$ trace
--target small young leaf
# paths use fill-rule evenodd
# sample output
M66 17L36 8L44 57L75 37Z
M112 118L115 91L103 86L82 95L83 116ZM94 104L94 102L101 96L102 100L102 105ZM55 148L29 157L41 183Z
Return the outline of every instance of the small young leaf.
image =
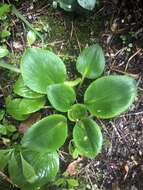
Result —
M130 77L126 76L120 76L115 75L117 76L106 76L98 79L93 82L87 89L84 96L84 100L87 107L90 112L94 115L100 118L111 118L116 116L127 110L129 107L133 102L135 98L137 93L137 89L135 80Z
M0 58L2 58L8 55L9 53L8 49L6 47L2 46L0 46Z
M4 15L10 11L10 9L11 5L4 3L0 3L0 17L6 16Z
M7 133L6 127L4 125L0 124L0 135L6 135Z
M32 45L36 40L36 34L32 31L30 30L27 34L27 41L29 45Z
M92 158L96 156L101 150L102 146L102 135L101 131L99 127L96 123L96 122L89 118L86 118L76 124L73 131L73 139L78 151L81 155L86 156L90 158Z
M68 186L69 188L73 188L79 186L78 180L74 179L67 179Z
M11 156L11 153L13 149L9 149L5 150L0 150L0 170L3 170L6 166L7 165L9 160Z
M44 118L35 124L30 128L27 131L24 135L22 141L22 146L25 147L26 147L31 150L40 151L47 151L51 152L56 150L61 147L64 143L66 139L67 135L67 123L66 119L63 115L55 114Z
M87 116L87 109L85 105L81 104L77 104L73 105L70 109L69 111L68 109L68 116L69 120L74 121L76 121L82 119Z
M82 74L83 78L88 77L86 78L93 79L98 77L103 73L105 65L105 60L103 51L101 47L97 44L96 44L89 47L85 48L79 56L77 60L76 66L78 71Z
M95 6L97 0L77 0L81 7L82 7L88 10L93 10Z
M75 148L73 140L71 141L70 142L68 147L69 151L69 154L72 155L73 159L74 159L78 158L79 154L77 148Z
M65 66L63 62L58 56L51 52L50 51L37 48L28 48L22 58L21 65L21 70L23 79L26 86L27 86L34 91L40 93L46 94L48 85L49 85L56 83L63 83L66 77L66 70Z
M50 85L47 90L47 95L49 100L53 107L59 111L63 112L67 112L70 108L73 103L74 103L76 99L76 95L74 89L71 87L64 84L53 84L55 85Z
M0 122L3 118L5 113L5 110L0 110Z
M12 133L16 131L17 130L15 126L10 124L5 124L6 129L8 133Z
M37 177L33 167L24 159L21 153L20 152L21 157L22 167L23 174L27 182L28 181L30 183L34 183L36 181L38 176Z
M34 98L39 98L43 96L43 94L40 94L35 92L30 89L25 85L23 80L21 76L20 76L16 82L13 89L15 94L16 94L25 98L36 99Z

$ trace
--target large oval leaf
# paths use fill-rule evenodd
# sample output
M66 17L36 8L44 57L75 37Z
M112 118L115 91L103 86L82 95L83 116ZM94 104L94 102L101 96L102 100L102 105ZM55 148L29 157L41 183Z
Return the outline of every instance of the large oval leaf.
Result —
M17 120L21 120L19 121L27 119L29 116L30 115L25 115L19 111L21 110L19 109L20 105L22 99L18 98L14 99L12 99L8 97L6 100L6 109L7 113L11 115L11 116Z
M50 85L47 90L47 92L48 98L53 107L59 111L63 112L67 112L70 108L73 103L74 103L76 99L76 95L74 89L71 87L65 84L53 84L55 85Z
M120 76L108 76L98 79L91 84L86 91L84 96L84 100L87 107L92 114L100 118L111 118L116 116L128 109L128 108L133 102L135 98L137 89L135 80L127 76L122 76L118 75Z
M24 136L22 140L22 146L37 151L47 151L51 152L56 150L61 147L64 143L66 139L67 135L67 121L65 117L61 115L57 114L55 114L44 118L35 124L30 128L27 131Z
M96 2L96 0L77 0L81 7L82 7L88 10L93 10L95 6Z
M39 110L44 106L46 101L45 98L46 97L40 97L42 98L33 99L29 99L25 98L21 99L21 101L19 105L19 111L23 114L28 114L33 113Z
M30 89L25 85L23 80L21 76L20 76L16 82L13 89L15 94L16 94L25 98L33 98L31 99L42 97L43 95L44 94L40 94L35 92Z
M93 79L99 77L103 72L105 65L105 61L104 54L101 47L97 44L96 44L89 47L85 48L79 56L77 60L76 66L78 71L82 74L83 78L88 77L86 78Z
M6 102L6 106L7 112L11 115L16 119L19 120L23 120L27 118L28 116L28 114L32 113L37 111L43 107L45 103L45 98L43 97L35 99L31 99L23 98L24 99L18 98L14 99L10 99L7 101Z
M48 85L56 83L63 83L66 77L66 69L64 64L60 58L53 53L47 50L40 49L36 48L30 48L29 50L28 48L23 56L21 63L21 68L22 76L26 85L27 86L34 91L39 92L37 93L42 93L46 94Z
M19 154L14 155L13 153L11 160L9 162L9 167L8 167L11 180L16 184L23 190L37 190L38 187L41 187L53 179L56 175L58 171L59 167L59 161L58 154L55 152L51 153L43 152L42 153L27 150L23 151L22 152L23 160L21 160L21 158ZM36 178L33 182L29 182L29 181L26 176L30 175L31 177L31 173L34 176L36 176Z
M102 146L102 135L101 131L99 127L96 123L96 122L91 119L87 118L86 118L76 124L73 131L73 139L79 153L84 156L91 158L96 156L101 150Z

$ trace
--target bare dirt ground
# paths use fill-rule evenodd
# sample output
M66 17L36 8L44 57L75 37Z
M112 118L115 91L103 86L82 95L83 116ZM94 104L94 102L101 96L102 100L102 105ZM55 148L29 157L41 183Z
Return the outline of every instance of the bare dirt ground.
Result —
M78 75L75 69L74 61L81 50L87 43L91 44L98 42L101 44L104 50L106 58L106 65L105 75L113 73L122 74L129 74L136 79L138 87L138 95L136 101L128 111L117 118L110 120L96 120L100 125L104 134L104 142L103 151L99 156L92 160L88 159L84 159L81 163L77 176L88 181L93 189L98 190L143 190L143 8L142 1L131 1L133 0L123 1L114 0L112 1L104 1L101 7L97 10L90 13L89 12L73 13L66 13L59 9L55 10L52 9L50 3L36 3L32 6L28 1L21 2L17 7L28 19L35 26L39 28L48 23L46 28L42 31L45 38L45 42L57 53L65 60L69 72L72 72L69 77L73 78ZM12 37L7 43L8 43L10 49L19 55L26 46L25 39L24 25L13 15L8 18L13 21L11 25ZM9 91L12 82L4 77L7 73L7 71L2 70L0 77L3 82L3 88L5 91ZM3 100L0 96L0 103L3 104ZM66 165L68 165L69 161L67 158Z

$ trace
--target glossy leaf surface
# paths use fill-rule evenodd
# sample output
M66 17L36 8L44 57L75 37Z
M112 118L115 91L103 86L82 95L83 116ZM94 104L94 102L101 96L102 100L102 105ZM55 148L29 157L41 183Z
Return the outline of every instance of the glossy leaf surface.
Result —
M55 85L50 85L47 90L47 95L49 100L53 107L59 111L64 112L68 111L69 108L70 110L71 105L75 102L76 98L76 96L75 92L73 88L67 85L63 84L53 84Z
M43 96L43 94L40 94L33 91L25 85L23 80L21 76L20 76L16 82L13 89L15 94L16 94L25 98L30 98L34 99L35 98L39 98Z
M60 7L66 11L69 11L70 12L75 10L77 6L77 0L67 0L69 1L65 0L58 0L59 2Z
M29 115L24 115L20 112L20 108L19 108L21 101L21 99L19 98L15 99L7 98L6 101L6 109L7 113L8 113L14 118L17 120L23 120L27 119Z
M96 123L96 122L91 119L87 118L86 118L76 124L73 131L73 139L78 151L81 155L86 156L90 158L92 158L96 156L101 150L102 146L102 135L101 131L99 127Z
M81 104L77 104L73 105L70 109L69 111L68 109L68 116L69 120L74 121L76 121L82 119L87 116L87 109L85 105Z
M23 98L24 99L19 98L13 99L9 99L6 104L6 108L8 113L14 117L14 118L18 120L22 120L26 119L28 114L35 112L42 108L43 108L43 107L45 103L45 98L43 97L35 99L31 99Z
M43 152L41 153L27 150L23 150L21 154L22 154L23 158L28 165L28 167L30 166L34 172L37 177L36 178L34 181L29 182L29 179L27 182L27 177L25 177L25 172L27 173L26 176L29 175L28 172L29 171L31 174L31 169L26 171L23 171L23 170L21 163L21 158L19 154L13 155L13 156L9 163L9 168L10 178L12 179L13 183L17 184L21 189L26 190L37 190L38 187L41 187L47 183L55 177L58 171L59 167L59 160L58 155L56 152L52 153ZM23 166L24 167L25 167L25 163ZM27 166L26 167L24 170L26 170Z
M46 117L41 120L35 124L30 128L27 131L24 135L24 136L22 140L22 146L33 150L40 151L47 151L51 152L56 150L61 147L64 143L66 139L67 135L67 122L65 117L61 115L57 114L53 114L53 115Z
M43 97L35 99L29 99L25 98L21 99L21 101L19 105L19 109L22 114L28 114L33 113L41 109L45 104L45 98Z
M88 10L93 10L95 6L96 2L96 0L77 0L81 7L82 7Z
M82 74L83 78L88 77L86 78L93 79L98 77L103 73L105 65L105 60L103 51L101 47L97 44L90 46L84 49L79 56L77 60L76 66L78 71Z
M120 76L115 75L117 76L108 76L98 79L92 83L91 84L86 91L84 96L84 100L87 107L92 114L100 118L111 118L116 116L127 110L129 107L133 102L136 96L137 91L136 84L135 80L127 76Z
M37 180L38 176L37 176L33 167L23 158L22 154L20 154L21 158L22 168L23 174L27 182L32 183L33 183Z
M29 50L28 48L23 56L21 63L21 68L22 76L26 85L27 86L34 91L39 92L37 93L42 93L46 94L48 85L50 85L56 83L63 83L66 77L66 69L64 64L60 58L53 53L47 50L40 49L36 48L29 48Z

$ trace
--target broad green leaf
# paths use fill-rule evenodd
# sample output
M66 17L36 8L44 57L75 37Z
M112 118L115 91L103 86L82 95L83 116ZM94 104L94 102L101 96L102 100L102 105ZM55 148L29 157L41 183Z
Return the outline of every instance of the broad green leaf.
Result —
M6 135L7 133L6 127L4 125L0 124L0 135Z
M35 112L42 108L43 108L43 107L45 103L45 98L43 97L35 99L29 99L25 98L21 99L22 98L11 99L8 101L6 101L6 106L7 112L11 115L16 119L19 120L23 120L27 118L28 116L28 114Z
M25 115L26 114L28 114L33 113L39 110L44 107L45 103L45 97L40 97L42 98L32 99L27 99L25 98L21 99L21 101L19 105L19 109L21 113Z
M1 109L0 112L0 122L3 118L5 113L5 110Z
M10 124L4 124L6 128L7 132L8 133L12 133L18 130L16 128L14 125Z
M30 30L27 34L27 41L29 45L32 45L36 40L36 34L32 31Z
M127 110L129 107L133 102L135 98L137 93L137 89L135 80L130 77L126 76L121 76L115 75L117 76L106 76L96 80L88 87L85 93L84 98L85 103L89 111L94 115L100 118L111 118L116 116Z
M38 175L37 177L33 167L24 159L21 153L20 152L21 157L22 167L23 174L26 179L26 181L28 181L30 183L34 183L37 179Z
M74 103L76 99L76 95L74 89L71 87L67 85L63 84L53 84L55 85L50 85L47 90L47 95L49 100L53 107L59 111L63 112L67 112L73 104Z
M56 150L61 147L64 143L66 139L67 135L67 121L65 117L61 115L57 114L54 114L44 118L35 124L30 128L27 131L24 135L22 141L22 146L37 151L47 151L51 152Z
M13 149L2 150L1 148L0 153L0 170L3 170L6 166L7 165L9 160L11 156L11 153Z
M93 79L98 77L103 73L105 65L105 60L103 51L100 45L96 44L91 46L90 46L84 49L79 56L77 60L76 66L78 71L82 74L83 78L88 77L86 78Z
M33 91L25 85L23 80L21 76L20 76L16 82L13 89L15 94L16 94L25 98L29 98L33 99L42 97L43 95L44 94L40 94Z
M88 10L93 10L95 6L97 0L77 0L81 7L82 7Z
M22 169L20 154L16 154L16 156L13 155L13 156L9 163L9 172L11 180L16 184L23 190L36 190L38 189L53 179L56 175L58 171L59 167L59 161L58 154L55 152L51 153L43 152L41 153L27 150L23 150L21 153L23 157L27 164L28 162L28 167L30 163L30 165L34 170L37 177L35 181L33 183L29 183L25 177L23 173L23 167ZM25 171L26 173L29 169L26 171Z
M96 122L89 118L86 118L76 124L73 131L73 139L78 151L81 155L86 156L90 158L96 157L95 156L99 153L100 153L102 146L102 134L100 128L96 123Z
M28 115L24 115L24 114L20 112L20 108L19 107L22 99L19 98L15 99L7 98L6 101L6 109L7 113L11 115L11 116L17 120L24 120L28 118L30 116Z
M50 51L37 48L28 48L22 58L21 65L21 70L23 79L26 86L27 86L34 91L45 94L47 93L47 89L48 85L54 84L57 83L63 83L66 77L66 70L65 66L63 62L60 58Z
M9 53L8 49L4 46L0 46L0 58L2 58L8 55Z
M68 116L69 120L74 121L76 121L82 119L87 116L87 109L85 105L81 104L77 104L73 105L70 109L69 111L68 109Z
M77 0L67 0L69 1L65 0L58 0L60 7L66 11L70 12L75 10L77 6Z

